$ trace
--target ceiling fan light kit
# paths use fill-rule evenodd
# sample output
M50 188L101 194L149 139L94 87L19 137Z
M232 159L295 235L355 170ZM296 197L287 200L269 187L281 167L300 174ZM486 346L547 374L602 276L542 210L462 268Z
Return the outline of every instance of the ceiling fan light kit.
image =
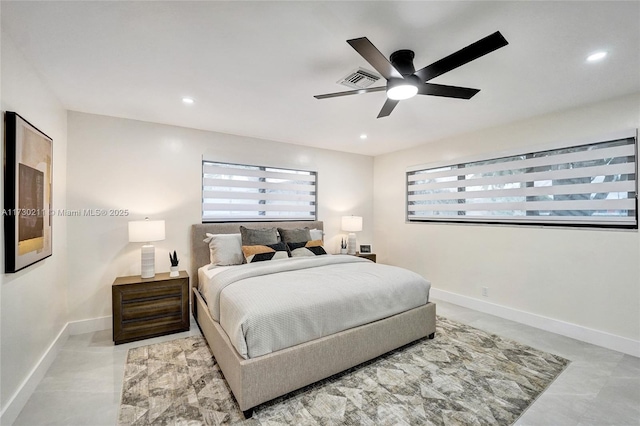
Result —
M428 83L432 79L509 44L499 31L498 31L450 55L416 71L413 62L415 54L410 50L399 50L391 54L389 60L365 37L347 40L352 47L387 80L386 86L369 88L314 96L316 99L320 99L383 91L387 92L387 98L377 118L389 116L399 101L409 99L417 94L464 99L469 99L481 90L477 89Z
M418 94L418 87L420 83L419 79L415 75L410 75L403 79L389 79L387 83L387 98L394 100L405 100L410 98Z
M387 98L394 100L405 100L415 96L418 92L418 88L410 84L402 83L396 85L392 87L388 83L387 94Z

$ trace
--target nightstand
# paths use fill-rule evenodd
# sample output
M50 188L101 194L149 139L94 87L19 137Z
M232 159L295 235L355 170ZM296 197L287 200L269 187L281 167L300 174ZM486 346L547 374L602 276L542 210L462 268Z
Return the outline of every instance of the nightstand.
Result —
M117 277L112 286L113 336L114 343L119 344L189 330L190 326L189 309L189 276L186 271L180 271L179 277L170 277L168 273L160 273L151 278L142 278L137 276Z
M365 258L370 260L376 263L376 254L372 253L359 253L359 252L355 254L355 256Z

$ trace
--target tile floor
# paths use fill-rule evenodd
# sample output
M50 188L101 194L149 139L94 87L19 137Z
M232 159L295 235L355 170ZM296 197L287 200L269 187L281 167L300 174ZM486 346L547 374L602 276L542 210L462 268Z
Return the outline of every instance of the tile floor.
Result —
M618 426L640 426L640 359L479 312L436 300L438 314L569 359L573 362L523 415L516 424L521 425L567 426L571 425ZM128 348L200 334L198 327L192 320L191 331L117 346L112 343L110 330L71 336L13 425L74 425L91 426L116 424L126 355Z

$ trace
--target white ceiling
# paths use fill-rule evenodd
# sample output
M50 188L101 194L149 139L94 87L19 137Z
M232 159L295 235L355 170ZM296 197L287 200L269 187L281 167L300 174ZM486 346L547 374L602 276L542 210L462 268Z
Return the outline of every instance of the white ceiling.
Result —
M458 134L640 91L640 2L453 2L184 2L1 2L2 27L48 84L67 109L373 155L394 151ZM419 69L499 29L511 44L431 81L482 89L471 101L421 96L401 102L389 118L375 119L386 98L384 92L321 100L312 95L349 90L334 83L358 66L372 69L345 40L365 36L387 56L399 48L416 51L415 66ZM585 56L602 48L610 53L602 63L586 64ZM181 102L182 96L194 97L195 103L189 107ZM362 132L370 137L361 141Z

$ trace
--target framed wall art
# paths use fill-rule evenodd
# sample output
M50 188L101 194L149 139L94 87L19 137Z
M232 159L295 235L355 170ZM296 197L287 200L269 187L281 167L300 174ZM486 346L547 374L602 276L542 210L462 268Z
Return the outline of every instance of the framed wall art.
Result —
M12 274L52 255L52 151L53 140L15 112L5 112L5 148L4 193L5 271Z

